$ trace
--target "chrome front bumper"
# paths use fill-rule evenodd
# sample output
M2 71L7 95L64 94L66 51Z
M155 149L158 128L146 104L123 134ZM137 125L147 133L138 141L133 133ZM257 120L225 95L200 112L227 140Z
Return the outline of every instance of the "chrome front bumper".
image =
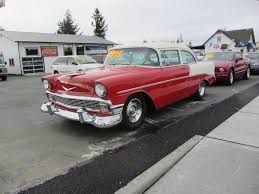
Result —
M115 112L110 116L98 116L91 114L89 114L86 110L82 109L77 110L77 112L73 112L55 107L55 105L51 102L46 102L48 103L43 103L41 106L41 111L47 113L51 115L55 114L70 120L80 121L82 123L88 123L95 126L95 127L102 128L107 128L112 127L118 124L122 121L122 112L123 106L117 107L116 106L116 110L111 110Z

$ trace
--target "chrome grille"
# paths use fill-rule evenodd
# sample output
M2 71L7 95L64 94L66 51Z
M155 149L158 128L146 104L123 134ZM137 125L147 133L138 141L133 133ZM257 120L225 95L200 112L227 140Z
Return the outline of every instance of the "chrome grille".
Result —
M86 100L82 100L66 98L58 96L51 94L47 94L49 99L50 100L55 103L57 103L63 105L67 107L76 108L74 109L84 108L94 110L99 110L100 108L99 102L98 101Z

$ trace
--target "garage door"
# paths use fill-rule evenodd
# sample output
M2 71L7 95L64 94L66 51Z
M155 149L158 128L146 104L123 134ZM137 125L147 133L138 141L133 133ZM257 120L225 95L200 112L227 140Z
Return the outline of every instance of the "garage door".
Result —
M23 70L24 74L31 73L37 73L44 72L44 61L43 57L24 57L23 59L22 57L22 62Z

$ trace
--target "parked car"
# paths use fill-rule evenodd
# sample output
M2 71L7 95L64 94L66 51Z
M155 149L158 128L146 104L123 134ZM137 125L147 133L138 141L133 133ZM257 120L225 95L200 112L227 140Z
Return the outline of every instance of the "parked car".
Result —
M52 68L52 70L54 74L63 73L71 73L84 70L90 69L98 67L103 66L102 64L98 63L91 57L87 55L82 55L84 56L62 56L57 58L54 62Z
M198 99L202 99L206 91L206 85L212 84L215 80L213 63L197 62L193 52L189 48L184 46L171 44L161 45L150 45L144 44L137 46L128 46L116 47L110 50L104 62L105 66L90 70L72 74L47 76L42 78L43 83L47 93L48 102L42 104L41 109L43 112L47 112L51 115L56 114L68 119L80 121L82 123L89 123L100 128L107 128L121 123L127 129L135 129L141 126L144 120L148 110L159 109L190 96L194 96Z
M0 78L4 81L8 80L7 79L7 73L8 75L7 69L5 65L5 63L4 59L3 54L0 53Z
M251 71L251 72L256 73L258 73L259 71L259 52L252 52L248 54L248 58L250 59Z
M215 69L216 81L219 82L224 82L228 84L228 85L232 85L234 81L236 78L240 78L249 79L250 77L250 65L248 61L243 59L242 53L238 52L226 51L228 52L219 52L211 53L207 54L204 60L204 61L208 61L215 62Z
M196 57L198 60L199 61L203 60L204 56L204 53L201 51L194 51L194 53Z

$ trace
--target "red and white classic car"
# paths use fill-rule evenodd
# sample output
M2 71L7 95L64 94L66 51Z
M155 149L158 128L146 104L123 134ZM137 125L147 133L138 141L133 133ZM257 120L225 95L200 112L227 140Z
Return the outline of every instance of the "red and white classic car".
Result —
M124 46L116 47L110 50L102 67L72 74L59 74L48 76L42 78L48 100L48 102L42 104L41 109L43 112L47 112L51 115L56 114L65 118L91 124L100 128L105 128L114 126L120 123L127 129L135 129L141 126L144 120L148 110L152 108L159 109L190 96L194 95L200 100L205 94L206 85L212 84L215 80L214 71L215 67L213 63L197 62L192 51L187 47L179 45L170 44L162 45L152 45L145 44L137 46Z

